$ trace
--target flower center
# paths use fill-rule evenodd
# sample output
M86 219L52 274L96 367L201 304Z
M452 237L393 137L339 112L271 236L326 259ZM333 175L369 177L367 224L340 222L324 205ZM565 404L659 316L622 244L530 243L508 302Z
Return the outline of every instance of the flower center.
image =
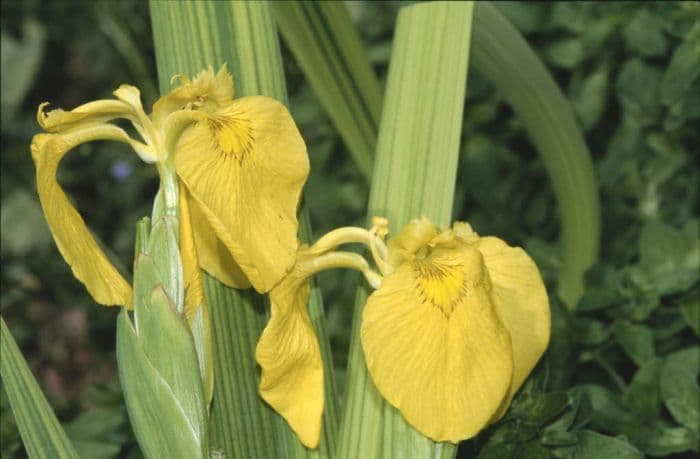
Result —
M254 140L253 132L250 120L234 116L214 116L208 119L208 125L213 134L217 149L221 155L228 157L235 157L240 163L244 160L252 147Z
M413 263L416 280L416 284L421 302L435 308L443 314L448 320L455 307L467 294L467 287L466 276L463 265L454 263L441 263L433 261L428 258L424 259L416 258Z

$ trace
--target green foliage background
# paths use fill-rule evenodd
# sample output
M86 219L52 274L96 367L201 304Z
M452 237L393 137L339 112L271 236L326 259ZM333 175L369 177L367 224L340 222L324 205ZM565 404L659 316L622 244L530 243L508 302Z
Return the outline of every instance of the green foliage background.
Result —
M460 457L561 457L572 454L574 444L579 457L639 457L640 451L650 456L695 457L698 450L700 287L698 280L700 249L698 242L700 120L700 7L694 3L502 3L496 5L518 28L548 66L574 106L596 166L600 187L603 227L600 263L589 273L587 291L574 313L565 310L553 296L553 334L550 349L506 418L460 448ZM107 97L123 81L140 87L147 107L157 98L153 48L147 3L132 0L117 2L73 2L7 1L2 3L2 152L1 156L2 236L1 310L4 317L82 457L139 457L116 381L114 338L117 311L97 307L72 275L53 244L39 207L28 145L37 128L34 111L42 100L67 109L90 100ZM472 70L469 79L454 215L471 223L480 234L495 234L514 245L524 245L539 264L552 293L561 262L557 254L557 212L542 164L528 142L521 125L489 83ZM121 145L91 143L66 157L59 178L92 228L127 273L131 264L135 221L148 213L157 184L156 173ZM293 58L282 44L291 109L308 144L312 170L305 195L316 236L340 225L363 225L368 187ZM342 386L357 275L343 271L319 275L339 379ZM397 10L405 3L355 2L348 5L376 71L385 78ZM21 443L3 390L0 400L1 457L22 457Z

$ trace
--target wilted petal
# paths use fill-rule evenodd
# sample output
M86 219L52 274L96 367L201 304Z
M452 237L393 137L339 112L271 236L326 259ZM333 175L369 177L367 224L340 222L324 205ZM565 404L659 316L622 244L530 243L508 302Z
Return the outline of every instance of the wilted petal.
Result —
M72 269L74 275L84 284L95 301L104 305L125 305L130 307L132 300L132 291L130 286L109 261L90 233L81 217L72 205L56 180L56 173L60 161L68 151L80 144L97 140L113 140L129 143L129 138L123 130L111 125L91 125L62 135L52 134L39 134L34 137L31 146L32 156L36 166L36 173L39 196L46 219L60 252Z
M480 238L476 246L483 256L485 264L493 285L493 296L495 304L506 327L510 332L513 348L513 377L507 401L494 419L500 418L505 412L512 398L531 372L548 346L550 335L550 311L547 293L538 269L530 257L521 249L508 246L504 241L494 237Z
M309 274L295 269L270 292L271 310L270 320L262 334L256 349L256 359L262 369L260 388L260 394L289 424L304 445L313 449L319 444L322 413L324 404L323 369L319 345L307 311L310 287L306 278Z
M196 123L182 134L176 153L175 162L177 173L187 186L194 201L219 240L226 248L256 290L260 292L269 291L291 267L294 262L297 245L296 235L298 226L296 212L302 187L309 173L309 163L304 142L287 109L281 103L269 98L256 96L237 99L223 109ZM203 269L215 264L204 250L200 255ZM195 224L195 240L206 238Z
M495 308L490 279L481 255L474 247L454 241L420 249L411 244L401 244L404 250L417 252L417 256L398 266L393 273L385 277L380 288L369 297L363 312L361 338L367 364L374 383L384 398L399 410L408 423L432 440L457 442L475 435L486 426L508 393L512 377L513 361L510 337ZM421 232L415 223L408 231L424 241L428 226Z

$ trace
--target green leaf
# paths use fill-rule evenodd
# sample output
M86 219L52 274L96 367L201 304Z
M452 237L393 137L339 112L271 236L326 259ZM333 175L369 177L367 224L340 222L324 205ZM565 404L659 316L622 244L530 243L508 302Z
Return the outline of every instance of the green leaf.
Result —
M697 245L697 237L691 236L687 237L681 232L663 223L654 221L643 226L639 241L640 265L643 271L642 276L639 283L653 286L659 294L664 295L675 293L685 290L694 284L700 277L698 270L700 263L700 251Z
M325 110L343 139L362 174L369 182L372 172L372 164L381 110L382 95L378 80L371 67L356 30L343 2L321 2L289 1L271 3L283 37L303 71L310 85L317 94Z
M677 47L672 57L671 61L666 69L661 82L661 98L665 105L669 105L673 104L681 98L692 84L700 75L700 25L696 22L694 27L687 36L682 44Z
M636 325L628 321L617 321L613 326L613 330L615 337L627 355L640 367L655 357L653 334L650 329L643 325Z
M602 458L633 459L642 458L645 456L624 438L607 436L591 431L584 430L575 433L578 439L578 443L573 450L573 457L580 459L598 459Z
M570 397L566 392L560 391L561 392L538 393L516 405L508 412L507 418L515 417L540 426L545 424L557 416L570 405L571 401Z
M28 367L4 320L0 317L0 373L23 443L30 458L75 458L79 457L66 435Z
M583 59L585 57L583 45L582 41L578 38L567 38L549 45L546 50L545 54L549 62L556 66L567 69L572 69L578 65Z
M596 320L583 317L579 317L572 323L573 338L575 341L584 345L595 345L603 342L610 336L610 330L601 322Z
M660 110L658 93L662 75L660 70L635 57L626 61L619 73L616 82L616 93L624 111L644 125L652 124L656 119Z
M648 455L665 457L672 454L691 450L698 451L698 432L682 427L671 427L662 422L657 422L650 427L645 427L637 428L629 432L629 438Z
M659 15L654 15L647 9L639 9L630 22L623 27L622 33L627 49L640 55L646 57L654 57L663 56L667 51L668 43L662 31L663 22Z
M411 6L401 10L396 27L379 135L368 213L368 219L376 215L388 217L393 234L411 219L424 215L443 228L450 224L459 147L469 51L472 3L437 2ZM349 360L346 400L338 452L341 458L419 457L454 457L456 450L453 444L432 442L409 427L397 411L385 403L373 385L363 358L359 334L362 308L367 292L361 289L356 302Z
M337 406L338 400L329 342L325 328L323 307L318 289L314 287L309 304L309 313L319 341L324 364L324 383L325 405L321 443L315 451L304 448L284 420L262 401L258 393L259 373L254 356L257 340L267 321L264 298L250 291L239 292L227 287L204 274L205 295L210 306L214 349L215 373L214 396L210 421L213 447L222 449L228 457L328 457L335 448L335 432L337 428ZM218 68L226 62L233 76L236 97L251 95L266 95L286 103L286 90L274 20L267 2L181 2L151 1L151 7L158 72L161 92L168 91L171 76L177 74L194 74L209 65ZM300 222L301 240L309 240L308 216L302 207Z
M589 130L596 124L603 114L606 105L608 86L608 68L602 67L586 77L586 78L574 92L572 99L572 103L575 111L585 131Z
M640 419L647 420L654 420L659 417L661 403L659 379L661 373L662 359L653 359L642 365L634 376L625 393L623 400L627 406L638 415Z
M694 347L679 351L667 357L666 362L663 367L661 377L661 393L664 403L675 420L693 431L697 432L700 427L700 389L697 378L700 373L700 348Z
M114 433L118 431L128 422L125 411L110 410L98 408L85 412L65 426L66 433L73 443L80 457L84 459L91 459L114 458L119 454L123 441L119 438L115 438Z
M574 307L584 290L584 273L597 259L600 231L600 215L596 181L590 156L571 108L547 70L523 38L493 6L486 2L479 2L475 4L472 46L472 65L490 81L504 96L524 125L529 136L542 158L553 188L561 218L563 257L562 268L559 273L559 295L569 307ZM554 5L555 9L571 9L571 5L558 3Z

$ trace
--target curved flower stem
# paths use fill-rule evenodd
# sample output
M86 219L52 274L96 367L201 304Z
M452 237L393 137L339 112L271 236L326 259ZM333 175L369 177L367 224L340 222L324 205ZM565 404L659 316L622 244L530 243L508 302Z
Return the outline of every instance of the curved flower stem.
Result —
M390 273L390 268L386 260L388 259L388 249L382 237L387 233L384 231L385 227L381 225L387 219L381 219L369 230L359 227L344 227L333 230L321 237L317 242L307 249L310 253L320 255L332 250L341 245L352 243L358 243L362 244L369 249L376 264L382 274ZM368 278L371 284L373 282Z
M382 276L371 269L370 268L365 258L358 254L339 251L336 251L317 256L309 260L299 262L299 268L308 273L308 277L324 270L338 268L347 268L354 269L361 272L373 288L378 288L381 284Z

